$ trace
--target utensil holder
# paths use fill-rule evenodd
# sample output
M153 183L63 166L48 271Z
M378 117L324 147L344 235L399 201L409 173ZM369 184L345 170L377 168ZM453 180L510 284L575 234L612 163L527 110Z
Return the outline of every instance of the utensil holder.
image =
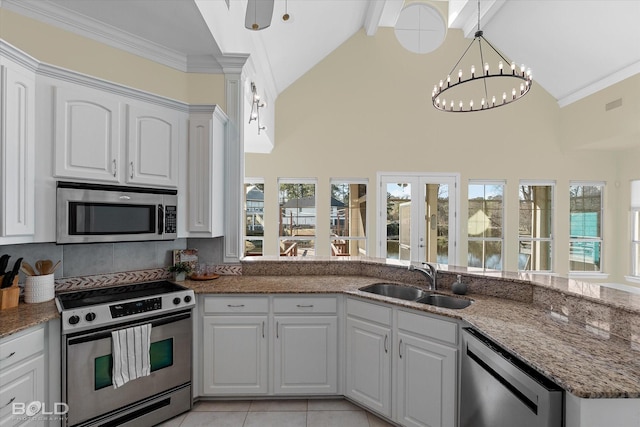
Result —
M18 276L16 276L13 281L12 286L6 288L0 289L0 310L8 309L10 308L17 307L19 303L19 299L20 289L18 286Z
M51 300L55 297L54 274L27 276L25 284L24 299L26 303L38 303Z

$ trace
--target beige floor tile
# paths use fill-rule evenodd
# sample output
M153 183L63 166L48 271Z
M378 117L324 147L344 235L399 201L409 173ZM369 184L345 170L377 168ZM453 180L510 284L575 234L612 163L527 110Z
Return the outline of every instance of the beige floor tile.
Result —
M244 427L307 427L307 412L297 412L289 411L287 412L248 412Z
M310 399L308 402L308 411L323 411L327 410L340 411L340 410L355 411L361 410L361 408L353 404L346 400L342 399Z
M369 423L369 427L393 427L393 425L375 415L371 413L367 412L367 418Z
M195 412L191 411L185 418L180 427L209 427L213 426L218 427L243 427L244 422L247 414L246 412Z
M158 425L157 427L179 427L186 416L188 414L181 414L165 422Z
M294 411L303 412L307 410L307 400L256 400L251 403L249 410L251 412L270 412L274 411L277 412Z
M307 427L369 427L367 417L364 411L307 411Z
M217 412L244 412L248 411L252 401L200 401L194 405L193 410L198 412L202 411Z

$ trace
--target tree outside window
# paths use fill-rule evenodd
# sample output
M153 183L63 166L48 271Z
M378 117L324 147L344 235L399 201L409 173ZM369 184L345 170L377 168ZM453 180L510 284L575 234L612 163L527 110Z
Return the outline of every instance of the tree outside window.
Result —
M469 267L502 270L503 246L504 191L504 183L494 183L470 182L468 190L468 254L467 261Z

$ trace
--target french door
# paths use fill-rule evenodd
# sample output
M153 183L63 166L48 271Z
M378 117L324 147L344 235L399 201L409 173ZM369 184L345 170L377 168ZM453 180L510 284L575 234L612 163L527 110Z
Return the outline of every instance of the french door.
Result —
M405 261L426 262L455 265L458 233L457 219L458 197L458 175L414 174L393 174L381 173L378 178L379 184L379 214L378 253L380 257Z

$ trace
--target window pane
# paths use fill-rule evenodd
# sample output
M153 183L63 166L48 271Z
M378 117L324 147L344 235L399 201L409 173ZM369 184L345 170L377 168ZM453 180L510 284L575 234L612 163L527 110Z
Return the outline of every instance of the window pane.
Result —
M280 219L280 225L279 236L315 236L316 212L316 188L315 184L298 183L281 183L279 187Z
M585 186L575 185L570 187L570 236L572 239L601 237L602 190L601 186Z
M263 240L245 239L245 256L259 256L263 255Z
M640 243L636 242L632 243L632 275L636 276L640 276Z
M411 191L411 183L396 183L387 185L387 205L386 234L387 258L405 260L410 260L410 249Z
M570 271L600 271L600 265L601 243L593 241L586 241L582 242L570 242Z
M264 184L247 183L245 186L245 236L264 236Z
M331 244L331 256L366 255L365 251L360 252L359 244L351 239L362 239L366 237L366 207L367 185L350 183L332 182L331 187L330 222L330 230L332 239Z
M437 263L448 264L449 244L449 189L447 184L427 184L427 186L435 185L438 186L437 219ZM433 259L427 252L427 261ZM430 239L430 233L428 233L429 239Z
M518 263L518 270L539 271L551 271L551 241L521 241L520 245Z
M640 242L640 210L634 210L632 213L632 240L635 242Z
M479 185L473 184L469 186L469 199L468 222L469 237L491 237L498 238L502 237L503 229L503 185Z
M468 244L469 249L468 258L468 266L486 269L492 269L499 270L503 267L501 266L502 250L502 241L469 241Z
M551 238L552 232L551 228L552 220L552 186L541 186L521 185L519 193L519 234L521 237L538 238Z
M311 256L315 255L315 240L281 239L280 242L280 256Z

